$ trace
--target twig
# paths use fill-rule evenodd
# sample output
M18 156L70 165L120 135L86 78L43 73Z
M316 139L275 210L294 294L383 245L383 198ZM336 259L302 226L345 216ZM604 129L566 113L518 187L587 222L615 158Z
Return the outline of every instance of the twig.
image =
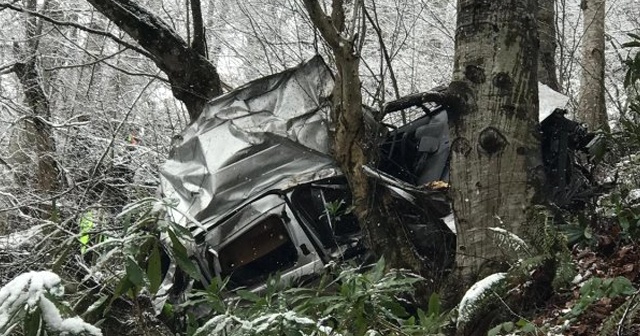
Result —
M640 290L637 290L632 296L629 300L629 304L619 322L616 335L618 336L622 336L623 326L624 326L624 322L628 314L632 307L634 307L638 304L633 304L636 298L640 291Z
M65 26L69 26L91 33L107 37L118 43L143 55L155 61L155 57L151 54L140 48L132 44L127 42L120 38L109 32L99 30L86 27L82 25L73 22L56 20L47 16L34 11L29 10L9 3L0 3L0 9L8 8L13 10L31 15L39 18L50 23L57 25Z
M109 67L128 75L133 76L142 76L154 78L163 82L169 83L169 80L163 78L158 75L145 73L135 72L130 71L116 66L110 63L105 60L102 60L102 63ZM99 57L90 52L73 41L68 39L63 33L61 37L65 39L83 51L88 55L96 59L99 59Z
M78 187L79 185L84 184L85 184L92 181L90 180L85 180L87 181L78 182L77 184L70 188L62 192L56 194L47 198L36 201L7 208L4 208L0 209L0 213L1 213L14 210L18 210L23 207L26 207L40 204L47 203L64 195L69 193Z
M2 75L14 72L14 69L16 62L8 64L7 64L0 66L0 75Z
M146 90L155 80L153 77L142 89L131 105L129 109L114 131L109 143L99 159L92 170L89 180L92 180L101 166L104 160L110 151L120 130L125 123L128 119L132 112L136 104ZM79 201L78 204L82 204L89 190L89 188L84 191L84 192Z
M43 71L53 71L57 70L74 68L79 67L83 67L97 64L98 63L102 62L114 57L127 50L129 49L127 48L123 48L109 55L103 56L105 57L98 58L94 55L90 55L97 59L96 60L89 62L77 64L65 65L57 66L49 68L44 68ZM87 49L82 51L84 51L88 53Z

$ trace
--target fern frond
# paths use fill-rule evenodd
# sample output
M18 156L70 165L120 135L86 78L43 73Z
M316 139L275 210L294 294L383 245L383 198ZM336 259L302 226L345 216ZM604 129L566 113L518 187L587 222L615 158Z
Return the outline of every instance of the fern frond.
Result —
M510 260L517 261L532 256L531 250L528 244L521 238L515 234L499 227L490 227L489 229L491 238L497 243L497 247L501 249L506 257Z

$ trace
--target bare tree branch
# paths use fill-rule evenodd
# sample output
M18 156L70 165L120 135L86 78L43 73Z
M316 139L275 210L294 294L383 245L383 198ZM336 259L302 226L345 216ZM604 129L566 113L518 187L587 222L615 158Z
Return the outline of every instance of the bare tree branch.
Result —
M94 61L76 64L67 65L63 65L47 68L41 69L44 71L52 71L64 69L69 69L73 68L89 66L94 65L98 63L103 62L120 54L129 48L124 48L108 55L102 57L98 57L83 49L86 53L95 58L97 58Z
M68 26L76 28L86 32L107 37L118 43L143 55L151 59L154 59L153 55L138 47L132 44L125 41L113 34L108 32L94 29L73 22L57 20L49 17L43 14L33 11L8 3L0 3L0 9L12 9L12 10L32 15L52 24L63 26Z
M448 106L452 104L452 97L448 96L447 94L442 92L429 91L427 92L417 93L402 97L402 98L388 103L384 105L383 110L383 114L400 110L413 106L420 105L427 102L433 102L442 105Z
M7 64L0 66L0 75L2 75L14 72L15 70L15 62L13 63Z
M400 99L400 94L395 73L392 66L391 59L388 52L387 48L382 35L382 32L377 22L377 16L375 22L365 7L364 13L370 23L375 31L377 35L382 52L386 63L389 70L396 99ZM375 13L375 6L374 11Z
M154 78L163 82L169 83L168 79L161 77L155 74L152 74L140 72L134 72L112 64L106 61L110 56L114 56L115 54L102 58L95 55L76 43L76 42L68 38L63 34L61 33L62 38L66 40L73 45L84 52L91 57L109 67L130 76L140 76ZM51 71L55 70L59 68L66 68L63 66L53 68L46 68L42 70L47 71ZM90 62L85 65L90 65L95 62ZM73 65L68 67L74 67L78 65ZM126 51L124 49L118 52Z
M302 0L308 12L311 20L318 29L325 40L333 50L337 50L342 47L344 40L340 35L338 28L344 26L344 14L341 5L342 1L334 0L332 4L333 9L332 12L332 17L327 16L321 7L319 1L315 0ZM335 26L336 23L339 27Z
M207 101L212 98L222 93L219 75L215 66L207 60L205 56L192 47L161 19L132 0L87 0L90 4L138 42L147 51L153 55L152 59L161 70L166 73L171 83L174 96L184 102L192 120L198 117Z
M332 23L336 30L336 31L341 32L345 30L345 15L343 7L343 0L332 0L332 11L331 15Z

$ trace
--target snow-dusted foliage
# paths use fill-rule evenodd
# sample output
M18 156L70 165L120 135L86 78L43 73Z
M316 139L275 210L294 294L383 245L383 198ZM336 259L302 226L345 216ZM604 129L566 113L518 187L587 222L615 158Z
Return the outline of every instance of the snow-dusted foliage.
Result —
M491 227L487 229L490 231L491 236L496 243L498 248L500 248L507 257L512 260L519 260L528 257L532 256L530 248L528 244L521 238L515 234L504 229L499 227Z
M39 316L39 319L28 319L28 321L35 321L35 323L25 323L25 328L43 328L48 331L64 335L82 335L101 336L102 332L94 326L84 322L80 317L64 318L56 304L58 299L65 293L59 276L51 272L46 271L23 273L0 289L0 333L4 335L8 334L17 326L24 315Z
M247 320L228 314L215 316L207 322L195 332L194 336L221 335L221 336L246 335L279 335L283 334L304 336L305 335L336 335L326 328L320 328L319 323L311 319L293 311L286 311L284 312L272 313L259 316L252 320Z
M477 282L466 292L458 306L458 314L457 325L458 327L467 323L477 310L479 307L478 303L482 302L482 300L492 293L492 288L501 283L506 276L506 273L495 273Z
M260 294L238 289L236 298L230 298L222 291L228 282L218 279L204 292L197 292L191 295L186 305L205 306L213 310L209 316L203 318L203 323L194 335L252 335L269 336L291 335L302 336L383 335L396 334L416 336L439 333L445 321L439 307L439 296L434 294L430 299L428 312L418 310L417 316L412 316L405 310L405 306L414 293L416 282L425 280L418 276L404 271L396 270L384 271L384 261L382 258L373 268L367 271L357 267L342 265L335 265L334 275L321 279L317 288L283 288L283 283L276 277L268 280L266 286Z

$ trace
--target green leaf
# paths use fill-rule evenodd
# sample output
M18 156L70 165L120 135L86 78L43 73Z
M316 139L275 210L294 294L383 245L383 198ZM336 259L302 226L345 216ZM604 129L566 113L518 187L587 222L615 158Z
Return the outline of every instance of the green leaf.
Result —
M106 307L103 312L103 316L106 316L107 314L110 310L112 303L122 295L129 291L134 285L131 282L127 276L126 276L121 279L121 280L116 289L109 303Z
M181 269L194 279L203 282L202 276L198 270L197 266L189 259L186 248L184 246L179 240L173 231L168 231L169 236L172 242L173 257L178 267Z
M388 300L390 301L383 302L382 305L383 306L388 309L391 314L396 318L405 318L409 315L404 307L398 302L394 300Z
M535 325L529 322L528 322L522 326L521 329L523 332L528 333L534 333L535 329Z
M174 314L174 309L173 305L169 303L165 303L162 308L162 313L169 317L169 318L173 318Z
M502 326L501 324L491 329L487 332L487 336L497 336L502 330Z
M25 336L36 336L40 334L41 324L41 312L39 308L31 313L26 315L24 319L24 325L23 323L24 328Z
M373 270L370 274L372 275L372 281L375 282L379 281L382 278L384 274L385 265L385 261L384 257L381 257L376 264Z
M618 217L619 224L623 231L624 232L629 232L630 226L630 224L628 218L625 216L623 215Z
M261 297L254 293L250 291L246 290L240 290L236 291L236 293L241 299L255 303L261 300Z
M131 257L127 257L126 262L126 270L127 276L131 283L138 288L141 288L145 286L144 273L140 267Z
M514 323L509 321L502 324L504 331L508 333L512 332L514 329Z
M192 239L193 237L190 231L186 228L184 226L173 223L172 222L171 228L174 232L175 233L181 237L189 239Z
M90 235L89 233L94 227L93 211L89 210L82 216L79 222L79 228L80 234L78 239L81 244L81 254L84 254L86 250L90 240Z
M611 293L612 297L623 295L630 295L634 294L636 290L630 280L625 277L619 276L614 279L611 284Z
M440 298L438 294L436 293L432 293L429 299L428 307L428 311L427 315L430 316L436 316L440 315L441 310L440 303Z
M161 258L159 249L157 243L154 245L149 258L147 266L147 276L149 280L149 290L152 294L156 294L162 282L161 265Z
M91 308L82 313L80 316L84 318L88 316L92 313L96 311L100 311L101 308L106 304L109 297L108 295L102 295L88 308Z

